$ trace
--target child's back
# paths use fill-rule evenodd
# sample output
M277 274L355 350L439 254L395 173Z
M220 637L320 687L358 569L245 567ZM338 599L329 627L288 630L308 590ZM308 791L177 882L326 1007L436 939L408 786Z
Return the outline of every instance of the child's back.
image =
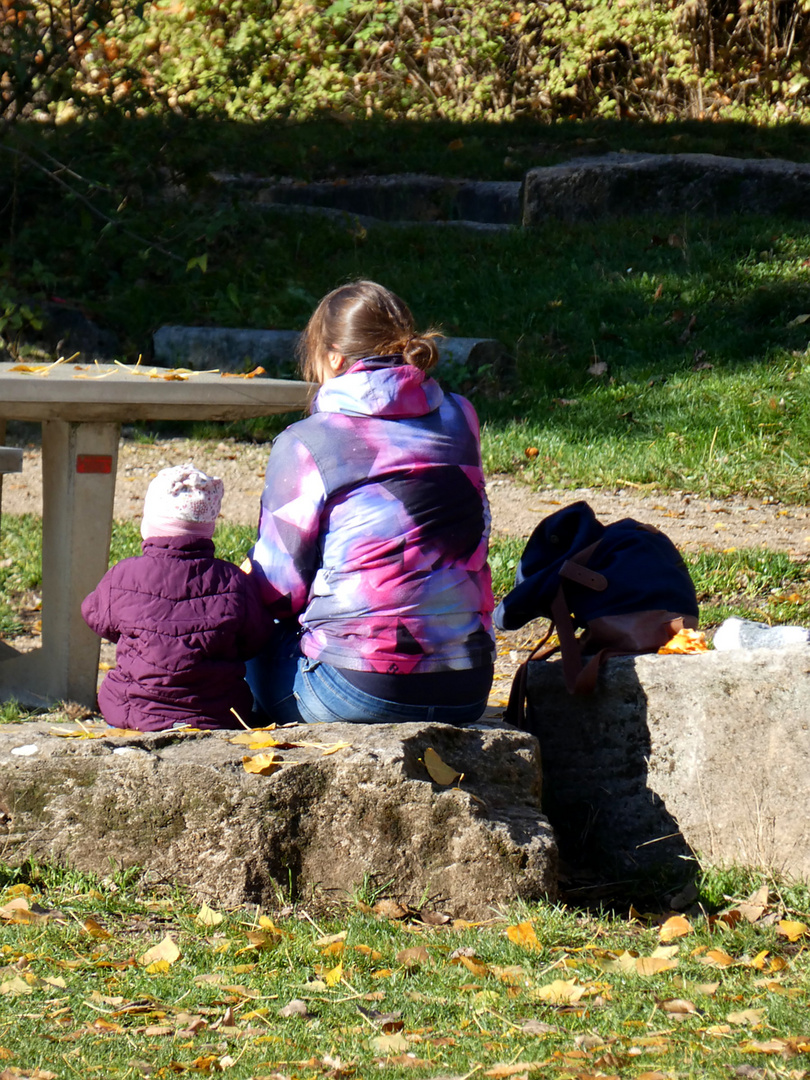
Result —
M163 470L150 487L144 509L143 555L124 560L111 568L82 605L82 615L96 633L117 643L117 666L106 677L99 692L99 706L108 724L141 730L161 730L180 724L204 728L231 728L239 725L232 709L245 719L251 714L252 694L244 680L245 662L264 646L271 627L253 579L231 563L217 558L211 535L221 500L222 483L187 465Z

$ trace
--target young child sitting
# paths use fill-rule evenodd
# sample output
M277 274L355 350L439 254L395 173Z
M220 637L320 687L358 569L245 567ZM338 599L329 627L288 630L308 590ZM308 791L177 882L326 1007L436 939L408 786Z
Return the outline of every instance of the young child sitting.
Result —
M99 708L107 722L113 726L148 731L183 726L202 728L231 728L239 726L232 709L244 719L249 718L253 702L245 677L245 661L260 652L273 629L253 578L228 561L217 558L212 538L223 495L223 482L186 463L160 471L147 489L142 523L143 555L121 561L107 572L95 590L82 602L82 617L97 634L116 643L117 666L108 673L98 693Z

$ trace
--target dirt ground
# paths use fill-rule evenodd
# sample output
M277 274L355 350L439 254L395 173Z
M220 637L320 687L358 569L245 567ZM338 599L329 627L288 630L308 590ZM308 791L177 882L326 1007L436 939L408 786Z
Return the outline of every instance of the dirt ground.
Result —
M683 550L721 550L760 547L783 551L798 559L810 558L810 507L742 499L703 500L686 493L665 494L628 488L616 491L535 489L509 476L492 476L487 479L494 534L527 537L542 518L578 498L588 501L604 523L628 516L658 526ZM174 438L152 444L122 440L119 452L114 514L117 519L140 518L147 484L158 469L192 460L197 466L223 479L226 488L221 512L227 521L253 525L257 520L268 447L228 439L218 444ZM498 657L490 708L491 715L501 715L515 668L527 654L546 624L536 622L515 633L498 635ZM5 476L2 491L2 512L42 514L40 449L32 445L25 450L23 472ZM22 651L38 646L38 638L28 634L8 642ZM114 648L106 643L102 646L102 672L114 663ZM36 623L36 610L24 621Z

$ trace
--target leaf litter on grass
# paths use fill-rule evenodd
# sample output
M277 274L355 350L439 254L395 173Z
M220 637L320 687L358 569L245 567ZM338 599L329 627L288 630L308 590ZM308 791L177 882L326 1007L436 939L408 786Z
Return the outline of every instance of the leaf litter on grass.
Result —
M521 905L518 919L504 914L480 924L455 919L432 925L414 918L404 904L398 917L335 907L315 920L301 908L285 919L253 909L221 911L174 893L158 898L145 892L109 893L101 883L79 890L72 888L0 894L0 912L14 900L61 913L60 920L2 922L0 1041L18 1078L44 1062L66 1061L84 1075L125 1076L137 1059L144 1075L168 1077L224 1072L234 1080L375 1075L464 1076L548 1076L554 1080L729 1075L738 1068L780 1061L778 1076L804 1077L810 1058L806 1005L809 969L805 932L779 923L806 925L807 906L754 892L710 919L698 912L626 919L598 917L549 905ZM91 920L109 936L99 937L85 929ZM156 909L164 922L148 921Z

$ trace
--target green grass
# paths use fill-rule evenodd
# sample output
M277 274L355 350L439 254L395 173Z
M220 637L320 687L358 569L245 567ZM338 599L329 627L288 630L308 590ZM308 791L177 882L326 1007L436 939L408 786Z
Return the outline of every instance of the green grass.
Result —
M487 470L524 473L533 484L613 486L626 482L721 496L737 492L805 503L810 489L810 320L809 222L748 216L717 220L691 217L560 223L498 233L384 225L366 230L350 218L329 222L313 216L269 214L236 192L226 198L207 181L208 171L222 166L303 178L398 170L506 179L504 158L517 162L514 179L532 164L603 150L702 151L772 157L810 158L807 128L712 124L475 125L394 125L321 123L264 127L149 120L134 126L119 118L116 139L105 126L18 132L36 148L41 141L81 175L105 181L91 196L115 224L106 224L40 175L8 195L14 221L0 213L0 277L22 296L64 296L120 335L122 358L149 357L151 334L160 324L184 324L301 329L319 298L341 281L362 276L379 279L408 299L420 325L440 325L449 336L498 337L514 360L500 371L473 371L468 379L440 372L447 386L470 393L483 420L483 452ZM231 427L234 436L266 440L291 418L272 417ZM188 200L157 198L166 176L157 165L187 184ZM205 272L188 260L207 256Z
M807 887L791 886L746 871L704 871L687 932L666 945L671 966L648 976L639 973L636 958L650 957L661 945L660 925L667 916L592 915L553 904L522 904L481 924L452 922L440 927L376 916L362 903L261 913L255 908L213 912L200 921L201 905L173 886L151 885L134 871L93 875L28 863L21 868L0 867L0 942L6 965L0 975L0 1043L5 1065L28 1077L38 1068L63 1076L156 1077L224 1073L236 1080L261 1077L382 1076L510 1075L498 1066L527 1063L519 1072L558 1078L601 1074L631 1076L654 1070L680 1077L724 1077L740 1065L782 1067L780 1044L756 1050L771 1040L807 1036L808 955L806 931L793 943L780 931L779 920L810 921ZM709 919L709 912L732 909L763 882L770 887L770 899L760 921ZM140 958L168 936L179 949L178 958L149 968ZM5 904L24 900L34 912L30 922L17 922ZM304 1001L308 1015L283 1019L278 1012L293 999ZM807 1049L798 1049L790 1068L807 1065ZM731 962L712 967L710 950L719 950ZM667 1011L675 1000L690 1002L678 1017Z
M449 336L497 337L514 359L499 372L480 370L465 379L439 371L447 386L470 394L483 420L483 457L488 471L523 472L534 484L613 486L626 482L721 496L736 492L806 502L810 488L810 321L810 274L803 255L810 247L810 225L754 217L724 221L661 220L567 225L553 222L533 230L493 234L382 226L366 234L353 224L267 216L248 206L215 207L206 213L205 235L200 234L199 208L150 207L149 225L184 256L181 264L145 250L138 274L108 275L103 260L130 262L128 237L113 232L103 238L103 259L95 256L99 241L93 221L78 227L50 260L66 291L119 330L129 360L148 352L151 329L169 323L301 328L319 297L341 281L361 276L381 279L410 301L420 325L439 324ZM19 233L20 251L52 246L51 224L37 218ZM285 419L271 418L233 428L231 434L259 439L272 438ZM209 271L185 270L185 258L206 251ZM677 235L678 247L657 240Z

